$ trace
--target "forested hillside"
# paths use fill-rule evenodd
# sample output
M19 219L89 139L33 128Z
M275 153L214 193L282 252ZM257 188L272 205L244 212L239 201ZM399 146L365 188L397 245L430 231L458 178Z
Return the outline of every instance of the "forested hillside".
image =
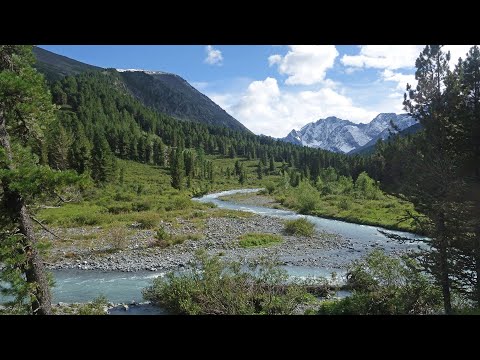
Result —
M164 114L172 116L178 119L197 122L209 125L224 126L230 129L249 132L249 130L206 96L198 91L178 75L159 71L142 71L120 70L118 80L122 82L125 89L143 104ZM33 50L37 60L35 66L38 70L44 74L49 82L54 82L70 75L77 75L84 72L106 70L99 67L86 64L70 58L56 54L35 46Z

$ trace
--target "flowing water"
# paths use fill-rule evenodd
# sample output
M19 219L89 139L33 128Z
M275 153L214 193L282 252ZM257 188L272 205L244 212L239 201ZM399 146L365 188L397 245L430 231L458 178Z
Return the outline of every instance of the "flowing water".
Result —
M387 230L378 227L356 224L311 216L300 215L292 211L275 209L258 206L239 204L232 201L224 201L218 197L240 193L253 193L261 189L242 189L240 190L232 190L203 196L193 200L206 203L210 202L221 208L251 212L256 214L291 220L301 217L306 217L313 222L318 230L336 234L348 239L350 243L349 248L322 251L321 257L332 260L327 266L321 267L283 266L292 277L302 279L307 277L328 276L333 272L337 273L340 280L345 273L343 265L361 257L376 247L380 248L387 252L403 251L417 248L419 243L415 241L424 238L411 233ZM152 279L165 274L161 272L142 271L138 272L106 272L82 270L59 270L54 272L56 286L53 289L53 302L87 302L101 295L106 296L109 301L116 303L129 303L133 300L138 302L142 301L141 290L152 283ZM132 308L126 313L133 314L159 314L166 313L161 309L149 306ZM390 239L377 230L410 238L411 242L400 243ZM304 256L314 256L321 255L313 253ZM123 312L115 311L116 315Z

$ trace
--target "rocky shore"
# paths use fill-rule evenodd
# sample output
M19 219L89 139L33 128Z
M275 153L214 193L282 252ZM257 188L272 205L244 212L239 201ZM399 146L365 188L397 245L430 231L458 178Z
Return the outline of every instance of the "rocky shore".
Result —
M167 271L187 267L195 252L199 249L205 249L211 254L217 254L226 259L239 260L243 262L263 256L278 258L281 264L296 266L328 266L329 257L321 255L332 250L344 248L349 246L349 241L337 235L318 232L311 238L305 237L287 236L283 230L283 220L265 216L255 215L247 218L210 218L206 220L205 226L201 231L203 238L196 240L187 240L182 243L164 248L155 246L154 230L136 230L135 234L129 236L128 245L124 250L114 252L110 251L76 249L73 244L68 252L62 249L62 254L58 253L54 262L47 265L51 269L75 269L109 271L123 271L127 272L144 270L157 271ZM238 237L246 233L269 233L281 235L284 239L281 244L263 248L240 248ZM198 231L189 221L177 218L177 226L167 223L163 224L166 231L173 235L185 235L192 234ZM48 233L42 235L48 238ZM76 229L80 233L83 229Z

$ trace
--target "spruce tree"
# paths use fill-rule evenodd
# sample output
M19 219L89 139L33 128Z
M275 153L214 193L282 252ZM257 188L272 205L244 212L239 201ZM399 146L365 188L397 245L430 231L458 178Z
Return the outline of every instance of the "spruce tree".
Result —
M109 145L102 132L97 129L94 134L92 152L91 168L92 170L91 176L96 183L104 183L110 180L115 176L116 166L116 160L111 151Z
M183 190L183 181L185 173L184 166L184 161L183 150L178 148L172 150L172 161L170 166L171 178L171 186L179 190Z

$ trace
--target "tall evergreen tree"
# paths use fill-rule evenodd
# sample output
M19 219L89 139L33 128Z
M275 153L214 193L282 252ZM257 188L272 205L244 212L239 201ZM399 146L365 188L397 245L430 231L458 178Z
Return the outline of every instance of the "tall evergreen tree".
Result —
M92 160L91 168L92 170L92 177L96 183L104 183L110 180L114 177L116 169L116 160L111 151L108 143L104 136L100 130L96 130L93 137Z
M43 315L51 313L51 298L49 282L43 261L37 248L38 242L35 234L30 211L26 206L35 199L53 193L56 187L73 179L71 173L60 174L38 163L38 150L42 148L43 138L42 129L54 118L54 107L52 106L50 94L46 89L43 77L33 69L34 59L31 46L0 45L0 226L0 261L2 268L0 275L0 288L3 292L14 296L17 304L28 303L31 313ZM32 149L37 151L36 155L32 153Z
M171 186L179 190L183 190L183 180L185 175L183 150L178 148L176 149L172 149L172 159L170 167L171 177Z

